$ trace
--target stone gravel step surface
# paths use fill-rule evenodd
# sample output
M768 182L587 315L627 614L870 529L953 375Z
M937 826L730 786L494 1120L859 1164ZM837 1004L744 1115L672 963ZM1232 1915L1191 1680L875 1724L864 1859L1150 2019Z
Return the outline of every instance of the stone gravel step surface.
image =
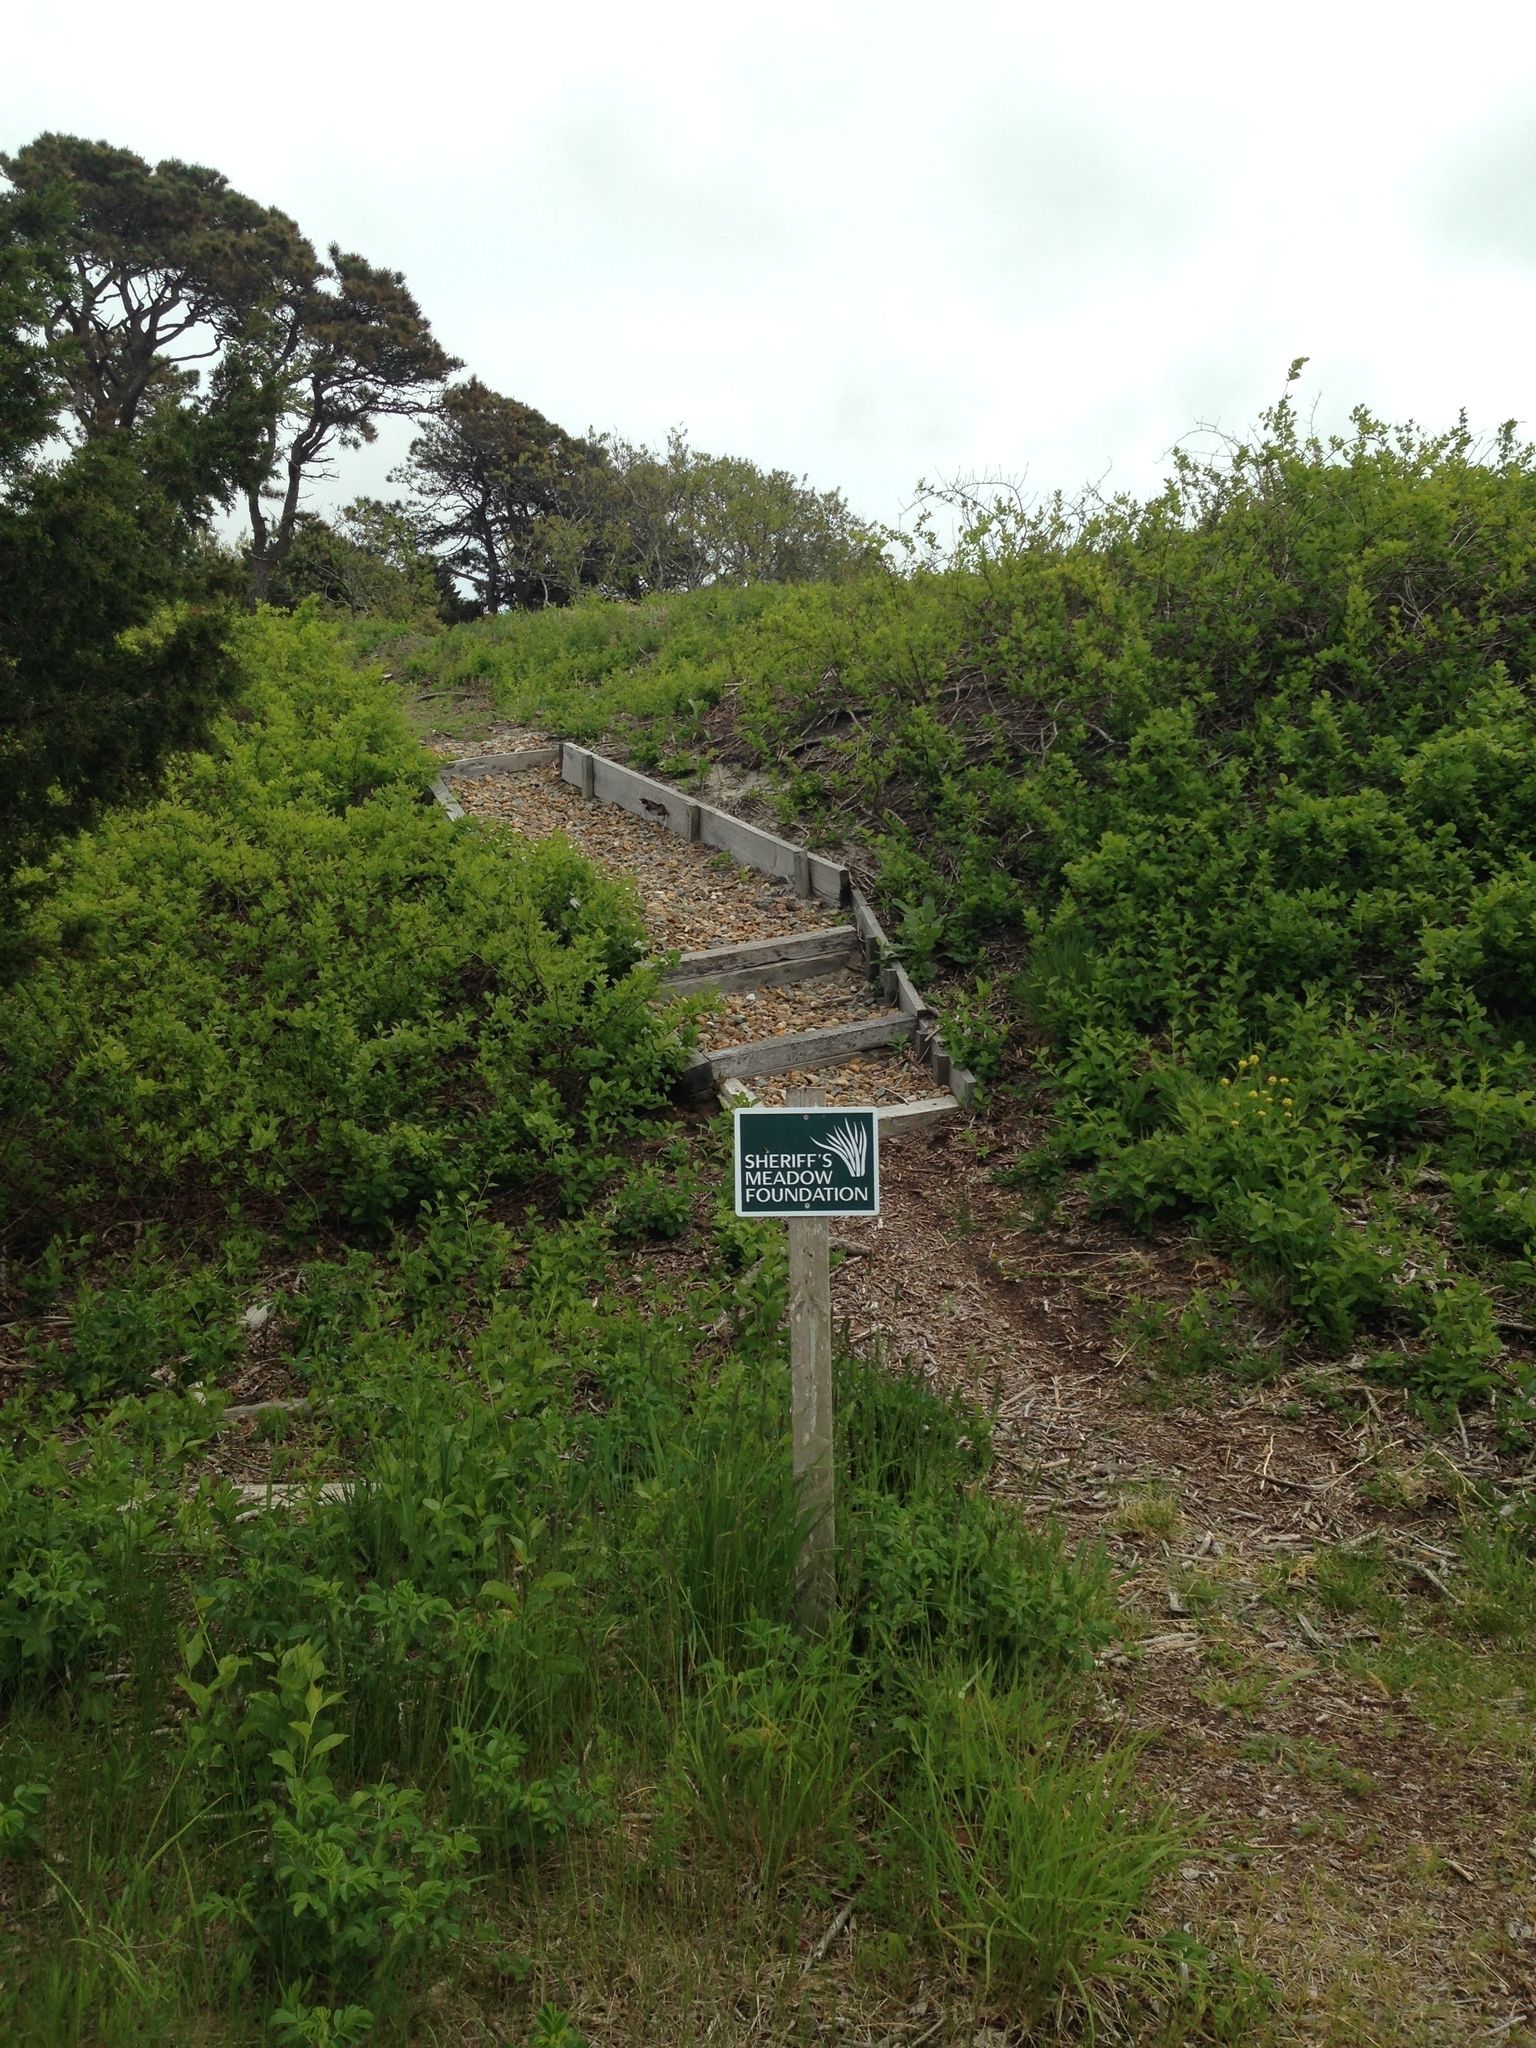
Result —
M586 797L552 768L447 780L467 814L530 838L561 832L598 866L633 879L640 893L646 924L658 950L682 952L846 927L847 912L796 896L788 884L679 838L663 825ZM719 993L700 1027L700 1050L711 1054L822 1028L871 1020L889 1014L889 998L854 965L843 971L815 973L802 981ZM911 1045L869 1048L831 1065L754 1078L748 1084L756 1101L781 1106L793 1087L821 1087L829 1103L893 1105L934 1099L935 1077Z

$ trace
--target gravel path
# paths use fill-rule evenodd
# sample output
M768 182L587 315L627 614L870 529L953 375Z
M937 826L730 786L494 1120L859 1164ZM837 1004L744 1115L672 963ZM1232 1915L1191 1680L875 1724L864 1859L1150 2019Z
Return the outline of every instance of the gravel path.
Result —
M784 935L845 922L847 914L818 901L798 898L788 883L737 863L728 856L681 840L664 827L607 803L587 799L554 768L472 778L449 778L450 789L468 814L533 838L561 832L595 863L632 879L639 888L646 922L659 950L689 950Z
M659 950L688 950L779 936L846 923L847 913L795 896L788 883L737 863L725 855L684 842L662 825L585 797L552 769L449 781L467 813L531 838L561 832L598 865L633 879L640 891L646 922ZM723 993L701 1024L701 1046L709 1051L884 1014L891 1007L858 970L790 984ZM762 1104L782 1104L792 1087L821 1086L830 1104L893 1103L929 1099L943 1092L909 1047L876 1048L838 1065L757 1078L746 1083Z

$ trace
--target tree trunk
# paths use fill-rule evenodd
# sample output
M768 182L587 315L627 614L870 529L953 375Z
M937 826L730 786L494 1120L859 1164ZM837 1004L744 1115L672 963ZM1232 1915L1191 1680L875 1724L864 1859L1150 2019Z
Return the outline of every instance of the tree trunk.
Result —
M269 527L260 503L259 490L254 489L247 491L247 505L252 531L250 570L251 595L255 602L262 603L268 601L273 565L268 549Z

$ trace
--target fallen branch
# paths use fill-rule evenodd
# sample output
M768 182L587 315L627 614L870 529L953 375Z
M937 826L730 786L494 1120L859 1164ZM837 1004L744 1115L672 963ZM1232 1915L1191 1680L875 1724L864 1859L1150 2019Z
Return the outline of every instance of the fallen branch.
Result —
M272 1413L285 1413L295 1415L306 1415L313 1411L313 1401L308 1397L297 1397L291 1399L275 1398L244 1404L237 1404L225 1408L220 1418L220 1424L251 1419Z
M852 1915L856 1901L850 1897L841 1908L828 1928L817 1943L802 1968L802 1975L807 1975L824 1961L834 1942L847 1925Z

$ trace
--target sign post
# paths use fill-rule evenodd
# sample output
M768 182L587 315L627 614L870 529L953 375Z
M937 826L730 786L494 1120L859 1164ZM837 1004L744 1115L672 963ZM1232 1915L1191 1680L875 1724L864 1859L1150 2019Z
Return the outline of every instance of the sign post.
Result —
M788 1109L748 1108L735 1111L735 1211L740 1216L786 1218L788 1227L793 1466L800 1508L808 1521L797 1568L797 1611L802 1629L813 1634L823 1626L835 1600L834 1436L828 1222L832 1218L878 1214L878 1120L874 1109L826 1109L821 1089L791 1090Z

